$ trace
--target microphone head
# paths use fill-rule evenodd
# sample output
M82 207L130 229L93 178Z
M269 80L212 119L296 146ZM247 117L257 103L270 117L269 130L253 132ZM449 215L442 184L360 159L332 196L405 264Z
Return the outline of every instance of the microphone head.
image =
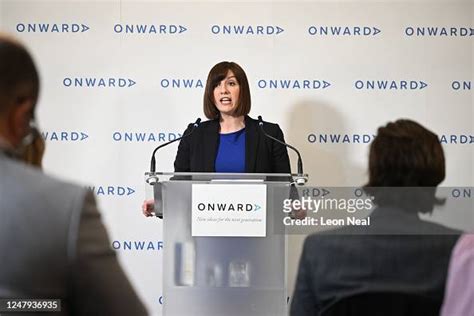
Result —
M263 121L261 116L259 114L258 118L258 121L260 126L263 126Z
M201 119L202 118L198 118L193 125L195 126L193 127L198 127L199 123L200 125Z
M159 180L159 178L155 176L152 176L148 178L147 177L146 181L149 185L153 185L157 183Z

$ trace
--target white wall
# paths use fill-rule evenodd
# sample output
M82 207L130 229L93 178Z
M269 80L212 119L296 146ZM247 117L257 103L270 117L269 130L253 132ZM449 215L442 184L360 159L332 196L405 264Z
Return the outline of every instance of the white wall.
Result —
M188 123L202 116L202 87L210 67L223 60L236 61L246 70L251 86L253 105L251 114L280 124L288 141L301 149L312 184L338 186L363 184L366 179L367 143L335 142L320 143L318 138L332 134L363 139L375 134L378 126L401 117L417 120L448 140L444 145L447 157L447 177L443 185L473 186L473 100L472 87L473 71L473 26L474 7L472 1L392 1L352 1L342 2L320 1L243 1L239 2L199 1L176 2L166 1L12 1L0 0L0 30L11 33L25 42L34 56L41 71L42 85L38 116L47 141L45 168L48 172L95 187L101 209L115 246L126 241L143 242L153 250L117 250L128 274L153 315L161 315L161 290L162 228L160 220L141 217L140 206L145 194L144 173L148 168L150 151L163 141L124 141L125 133L146 133L145 137L172 139L182 132ZM362 82L386 80L400 86L400 81L414 81L418 89L357 89ZM158 169L171 172L176 147L161 151L158 158ZM272 34L221 34L223 26L243 26L257 31L257 25ZM292 237L289 274L292 284L302 237ZM303 87L303 80L310 80L311 88L268 88L271 80L295 80ZM347 27L350 35L320 35L320 27ZM164 24L166 34L138 34L137 25L157 28ZM416 36L417 28L432 28L439 33L447 29L448 35ZM109 86L109 79L125 79L126 87ZM171 80L180 80L181 88L165 87ZM85 78L96 79L96 87L86 87ZM354 27L359 27L370 35L354 35ZM467 89L453 89L453 82L465 83ZM75 78L83 78L83 86L74 86ZM193 80L192 88L184 87L183 80ZM327 88L311 89L315 79L315 87L326 82ZM126 25L134 27L134 34L125 33ZM106 86L97 86L101 78L105 78ZM77 24L81 31L71 32ZM69 31L61 31L64 23ZM109 186L115 190L107 195ZM71 141L76 136L85 139Z

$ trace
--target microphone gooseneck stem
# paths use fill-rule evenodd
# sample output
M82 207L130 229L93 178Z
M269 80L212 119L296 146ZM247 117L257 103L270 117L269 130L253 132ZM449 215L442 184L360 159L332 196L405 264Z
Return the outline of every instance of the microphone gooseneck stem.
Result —
M261 116L258 116L259 125L261 129L265 136L285 146L290 148L295 151L298 157L297 167L298 171L298 175L303 175L303 164L301 156L298 150L294 147L266 133L265 129L263 127L263 121Z
M190 136L199 125L199 124L201 121L201 119L199 117L193 124L193 126L190 132L181 136L181 137L175 139L159 146L155 148L152 154L150 165L150 172L153 173L156 171L156 160L155 155L156 153L159 149L171 144L186 137Z
M159 149L168 145L172 143L182 139L184 136L177 138L171 141L161 145L155 148L152 154L151 164L150 168L150 172L154 173L156 169L156 163L155 154ZM190 135L191 133L188 134L188 135L184 135L186 136Z

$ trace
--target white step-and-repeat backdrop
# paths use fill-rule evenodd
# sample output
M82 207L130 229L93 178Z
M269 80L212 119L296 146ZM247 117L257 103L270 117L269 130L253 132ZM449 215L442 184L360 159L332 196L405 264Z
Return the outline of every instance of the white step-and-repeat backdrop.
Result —
M367 150L378 126L399 118L411 118L427 126L439 135L447 155L447 176L443 186L473 186L473 63L474 1L349 1L345 2L317 1L233 1L48 1L0 0L0 30L20 38L30 49L40 69L42 82L38 119L48 146L44 163L47 172L90 186L96 193L111 239L111 247L115 249L128 275L152 314L160 316L163 300L161 286L161 262L163 253L162 224L159 219L142 217L140 207L145 195L144 173L149 167L150 153L155 146L180 136L188 123L202 116L202 97L208 70L222 60L236 61L246 70L250 83L253 103L251 116L280 123L287 141L301 149L312 184L334 186L361 185L366 181ZM300 235L291 239L289 269L289 280L291 292L302 239ZM160 152L157 161L159 170L172 171L176 145Z

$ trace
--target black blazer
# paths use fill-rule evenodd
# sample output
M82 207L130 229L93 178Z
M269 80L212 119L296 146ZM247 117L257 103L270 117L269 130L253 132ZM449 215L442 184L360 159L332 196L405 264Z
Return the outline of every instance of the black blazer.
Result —
M461 232L438 224L420 220L417 213L409 213L397 208L381 207L371 213L371 226L349 226L325 233L311 235L306 238L300 260L297 278L291 305L290 316L313 316L320 315L338 301L357 295L371 293L394 293L419 295L431 300L441 306L451 252ZM379 314L385 315L382 308Z
M215 172L215 161L219 144L219 119L202 122L194 131L190 136L181 140L179 145L178 150L174 164L175 172ZM246 116L245 121L246 140L245 149L245 173L291 173L288 153L286 147L266 137L259 128L258 121ZM267 134L284 141L283 132L277 124L265 122L263 126ZM193 127L191 123L184 133L189 133Z

